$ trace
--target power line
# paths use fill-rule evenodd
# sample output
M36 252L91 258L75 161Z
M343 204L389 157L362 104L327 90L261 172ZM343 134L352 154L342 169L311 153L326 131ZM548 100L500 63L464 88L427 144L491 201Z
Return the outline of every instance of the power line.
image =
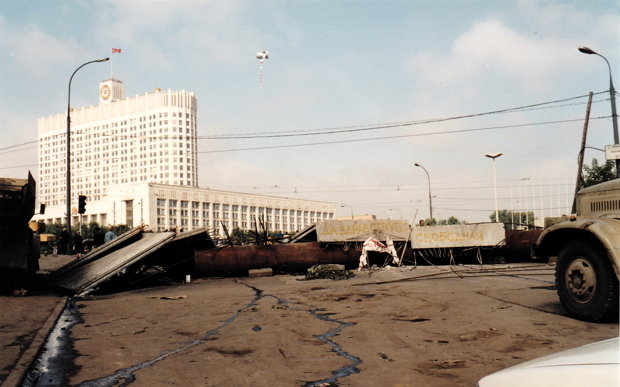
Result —
M516 214L520 212L524 212L528 211L531 212L540 211L559 210L563 210L570 209L570 206L566 206L556 207L534 208L529 208L521 210L507 210ZM433 207L433 209L443 210L448 211L458 211L481 212L490 212L490 213L494 212L494 209L475 209L455 208Z
M283 194L284 193L320 193L343 192L369 192L428 191L427 183L414 184L406 183L402 184L394 183L390 184L367 184L311 185L303 185L291 186L280 184L265 186L242 186L238 185L230 186L212 186L211 189L226 190L241 190L266 192ZM506 184L498 183L497 188L502 189L518 189L521 187L525 189L574 186L574 182L566 178L560 178L538 179L537 178L523 178L506 180ZM456 190L462 191L467 190L491 189L494 185L489 185L488 179L483 179L479 180L451 180L447 182L438 181L433 183L433 191L438 192ZM515 182L519 184L515 186L510 182ZM555 180L555 183L550 183Z
M0 153L4 154L16 152L20 152L33 149L37 149L37 147L35 146L33 147L28 147L20 149L9 149L11 150L0 151Z
M555 106L543 106L559 102L563 102L586 97L587 95L572 97L559 100L528 105L520 107L510 108L486 112L455 116L420 120L373 124L315 129L310 129L294 131L286 131L259 133L245 133L229 135L223 135L203 136L197 138L201 139L241 139L264 138L282 137L333 134L390 128L442 122L488 115L528 111L533 110L553 108L576 105L570 104ZM597 95L605 92L598 92ZM586 104L584 102L579 104Z
M38 166L38 164L30 164L26 165L13 166L7 167L0 167L0 169L13 169L17 168L32 167Z
M495 114L518 112L533 110L556 108L575 105L576 104L567 104L555 106L547 106L555 103L564 102L587 97L587 95L581 95L579 96L533 104L523 106L492 111L455 116L422 120L362 125L300 130L296 131L288 131L257 133L243 133L235 135L195 136L194 138L198 140L209 139L234 139L270 137L282 137L327 134L334 134L367 130L373 130L433 123L462 119ZM0 148L0 152L10 149L38 142L39 140L30 141L2 148ZM117 138L132 138L132 136L122 135L114 135L106 134L105 136ZM155 138L160 138L163 136L135 136L136 140L140 139ZM596 92L595 95L606 93L609 91ZM193 136L184 136L185 140ZM207 151L201 153L214 153ZM594 103L606 101L602 100Z
M542 122L523 124L519 124L467 129L436 132L431 132L399 135L375 137L356 139L339 140L296 144L280 145L276 145L256 147L221 149L208 151L197 151L198 154L220 153L240 151L259 150L285 148L322 145L344 143L391 139L427 136L449 134L473 132L480 131L497 130L513 128L521 128L542 125L547 125L583 121L583 118L574 119ZM592 117L589 119L594 120L607 118L610 116L602 116L598 117Z
M23 143L14 145L2 148L0 148L0 151L2 151L6 150L11 149L25 145L32 144L32 143L36 143L39 141L37 140L34 140Z

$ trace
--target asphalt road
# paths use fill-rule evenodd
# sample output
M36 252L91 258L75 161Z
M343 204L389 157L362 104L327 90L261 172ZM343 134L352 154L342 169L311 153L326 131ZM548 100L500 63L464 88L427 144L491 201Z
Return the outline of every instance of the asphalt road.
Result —
M75 300L73 312L79 323L63 328L72 347L59 350L67 355L61 363L66 368L54 374L42 375L50 384L103 386L120 384L138 386L294 386L312 385L365 386L474 386L482 376L515 364L558 351L617 336L618 323L595 324L578 321L566 316L553 287L553 265L539 264L513 265L449 266L405 267L358 273L348 280L323 280L301 281L303 277L286 275L258 278L201 279L188 284L144 289L103 296L89 296ZM3 350L12 343L10 335L1 335ZM29 296L9 300L28 303Z

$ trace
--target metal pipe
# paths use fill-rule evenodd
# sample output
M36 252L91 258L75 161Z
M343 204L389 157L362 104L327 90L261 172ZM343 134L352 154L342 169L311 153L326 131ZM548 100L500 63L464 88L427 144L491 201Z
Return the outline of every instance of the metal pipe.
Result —
M357 267L359 259L360 252L353 248L343 249L341 245L322 246L317 242L309 242L305 243L258 245L247 245L203 250L195 249L195 273L199 276L230 275L246 275L250 269L271 268L275 271L286 271L301 272L314 265L323 264L343 264L349 269Z

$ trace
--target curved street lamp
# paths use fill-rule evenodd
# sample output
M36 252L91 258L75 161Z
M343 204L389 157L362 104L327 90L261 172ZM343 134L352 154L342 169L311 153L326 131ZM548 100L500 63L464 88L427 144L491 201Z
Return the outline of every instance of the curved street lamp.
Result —
M346 206L350 207L351 211L351 219L354 220L353 207L352 205L341 203L341 208L344 208Z
M70 144L70 131L71 121L70 114L71 110L70 105L71 85L74 75L83 67L91 63L104 62L109 60L109 58L103 58L87 62L78 67L71 75L68 86L68 96L67 119L67 124L66 141L67 145L66 168L66 216L67 232L69 233L68 248L70 248L72 235L71 234L71 181L70 158L71 151Z
M591 54L596 55L604 59L607 64L609 72L609 89L611 105L612 115L612 120L614 140L614 144L620 144L618 129L617 116L616 110L615 95L615 90L613 84L611 68L609 61L602 55L587 47L582 46L577 49L582 53L587 54ZM620 179L620 160L616 159L616 177Z
M430 176L428 172L425 167L418 163L415 163L414 165L423 169L425 172L427 176L428 182L428 187L429 207L429 218L432 222L433 217L432 210L432 200L431 189Z
M499 222L498 213L498 208L497 191L496 176L495 159L503 155L502 153L496 153L492 154L487 154L483 155L485 156L492 159L493 161L493 178L494 190L495 212L495 222Z

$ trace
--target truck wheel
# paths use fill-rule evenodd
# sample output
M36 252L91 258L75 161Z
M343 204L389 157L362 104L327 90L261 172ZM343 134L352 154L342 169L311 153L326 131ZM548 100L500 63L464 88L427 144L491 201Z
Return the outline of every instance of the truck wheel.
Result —
M618 281L610 262L603 249L597 246L592 246L578 240L561 249L556 266L555 283L560 300L571 316L582 320L596 322L618 318Z

